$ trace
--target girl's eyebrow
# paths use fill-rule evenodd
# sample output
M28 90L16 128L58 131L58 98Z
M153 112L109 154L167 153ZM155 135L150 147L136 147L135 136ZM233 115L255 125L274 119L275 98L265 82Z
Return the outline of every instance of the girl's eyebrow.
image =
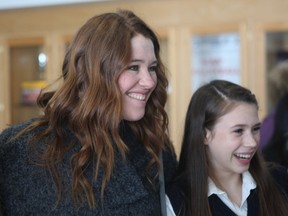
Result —
M233 125L232 128L237 127L245 127L248 125L246 124L235 124L237 125ZM260 127L261 123L260 122L255 124L254 123L253 127Z

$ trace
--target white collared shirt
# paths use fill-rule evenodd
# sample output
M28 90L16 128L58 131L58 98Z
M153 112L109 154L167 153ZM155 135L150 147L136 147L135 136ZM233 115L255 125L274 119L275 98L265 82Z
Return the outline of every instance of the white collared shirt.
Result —
M224 203L226 205L238 216L247 216L248 208L247 199L250 194L251 190L256 188L256 183L249 171L247 171L242 174L242 199L240 207L229 199L227 193L218 188L215 184L212 179L208 178L208 197L213 194L217 195Z
M166 206L167 216L176 216L176 215L173 209L172 205L168 196L166 195L165 194L166 202Z

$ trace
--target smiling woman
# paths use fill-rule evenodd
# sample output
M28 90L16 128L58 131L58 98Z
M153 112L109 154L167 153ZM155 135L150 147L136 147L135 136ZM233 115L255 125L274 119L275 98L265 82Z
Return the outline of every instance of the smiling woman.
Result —
M68 49L63 62L61 84L57 90L45 89L38 98L38 104L45 114L38 118L12 126L1 133L0 138L0 197L2 198L4 215L87 215L112 215L123 216L129 215L148 216L161 215L162 206L160 200L160 171L165 174L161 178L161 187L164 182L169 183L176 170L177 162L172 144L167 134L168 118L164 108L167 97L166 90L168 83L164 66L160 57L160 48L158 39L148 25L131 11L121 10L115 13L107 13L96 15L87 21L78 31Z
M131 62L128 68L126 69L120 74L118 82L122 93L122 118L129 121L136 121L140 119L144 116L146 104L151 94L154 90L157 84L157 62L156 57L154 53L154 48L153 44L151 40L146 38L141 35L137 35L132 38L131 42L132 52Z

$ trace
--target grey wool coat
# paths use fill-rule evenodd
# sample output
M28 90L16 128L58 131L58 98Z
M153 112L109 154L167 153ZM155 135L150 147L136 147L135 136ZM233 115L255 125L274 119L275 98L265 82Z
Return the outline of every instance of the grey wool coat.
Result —
M65 154L63 162L59 165L59 169L64 187L63 196L58 205L56 205L57 195L54 183L49 172L45 169L32 163L33 159L27 146L29 140L37 130L29 132L16 139L10 139L29 123L22 123L11 127L3 131L0 136L0 197L2 208L2 214L9 216L16 216L35 215L40 216L44 215L63 216L84 215L127 216L131 215L146 216L160 215L159 186L159 182L156 182L155 188L151 186L144 174L144 171L150 157L143 145L137 142L130 129L125 123L122 123L121 130L122 138L130 150L125 161L123 160L119 152L115 151L115 168L111 179L105 191L103 207L101 205L100 198L100 187L103 171L104 170L100 170L100 175L97 182L92 183L96 199L96 209L91 209L85 204L77 209L74 205L71 196L71 175L70 158L73 153L79 150L80 144L76 145ZM176 158L174 153L166 150L163 154L164 173L166 183L169 182L176 169L177 163ZM84 171L89 180L93 178L93 164ZM74 139L72 132L67 129L67 137ZM48 139L40 142L41 147L46 144Z

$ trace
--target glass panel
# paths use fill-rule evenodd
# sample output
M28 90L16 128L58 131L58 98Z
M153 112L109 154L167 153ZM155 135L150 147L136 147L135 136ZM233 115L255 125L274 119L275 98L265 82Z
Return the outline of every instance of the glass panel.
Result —
M267 76L276 66L278 64L283 61L288 59L288 31L284 32L285 31L280 31L278 32L272 32L266 33L266 72L267 98L267 102L266 106L267 106L269 113L273 109L279 98L277 98L277 92L275 95L274 91L275 92L274 86L269 85L268 79Z
M192 60L191 58L192 66L192 92L194 92L197 88L203 84L208 82L214 79L223 79L231 81L237 83L241 83L240 76L240 39L238 33L220 33L222 34L200 35L194 35L192 38Z
M12 124L24 121L37 116L41 113L40 112L36 105L36 99L39 93L41 88L45 86L44 78L46 63L46 55L42 51L42 46L38 45L25 46L13 47L10 48L10 70L11 106L11 118Z
M159 39L160 47L160 53L161 59L166 68L166 74L169 81L169 85L167 90L168 94L168 96L166 106L165 108L167 113L169 114L170 112L169 107L170 103L169 98L171 97L169 97L171 93L170 81L171 77L168 75L170 75L168 69L168 39L163 37Z

